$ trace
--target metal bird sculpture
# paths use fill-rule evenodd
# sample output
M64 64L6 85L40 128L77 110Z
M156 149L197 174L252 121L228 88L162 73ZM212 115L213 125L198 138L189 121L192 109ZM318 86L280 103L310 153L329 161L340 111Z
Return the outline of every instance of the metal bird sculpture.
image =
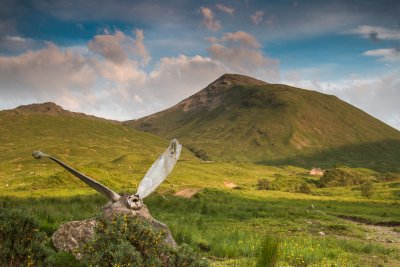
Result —
M39 159L46 157L52 160L74 175L94 189L105 196L110 200L103 208L102 215L106 218L111 218L117 215L137 216L149 222L156 229L165 231L165 242L172 247L176 247L177 245L167 225L154 219L151 215L147 207L143 203L143 199L152 193L166 178L172 170L180 156L182 145L174 138L166 150L153 164L141 181L135 194L131 195L120 195L93 179L79 172L56 158L39 151L32 152L34 158ZM72 221L61 225L57 231L52 236L53 243L57 250L70 252L79 258L78 248L84 245L90 239L94 237L94 228L96 224L96 219L90 219L81 221Z
M87 176L81 173L54 157L46 154L40 151L35 151L31 154L34 158L39 159L45 157L49 158L58 164L97 191L107 197L111 201L110 205L118 202L120 205L132 210L140 210L143 206L143 199L152 193L165 179L172 170L180 156L182 146L177 139L172 139L169 146L166 150L153 164L141 181L135 194L127 196L121 196L102 184Z

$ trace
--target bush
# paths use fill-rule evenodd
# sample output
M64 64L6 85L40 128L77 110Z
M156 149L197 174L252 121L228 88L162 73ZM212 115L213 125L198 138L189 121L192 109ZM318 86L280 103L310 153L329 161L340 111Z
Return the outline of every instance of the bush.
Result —
M75 257L75 256L70 253L66 252L56 252L47 257L46 260L46 266L57 267L84 267L85 265L79 262Z
M378 176L378 180L384 182L388 182L399 181L400 179L400 174L396 173L389 172L385 172Z
M371 198L375 191L375 189L374 185L372 181L368 181L366 182L360 186L361 195L364 197L369 198L367 199Z
M4 209L0 209L0 266L43 266L46 258L50 254L50 250L46 248L43 244L47 237L46 234L40 231L38 225L34 219L26 215L23 211L15 210L8 210Z
M84 246L81 251L83 263L96 266L193 266L198 267L205 266L209 266L208 261L202 259L187 246L182 246L177 249L170 248L165 242L165 233L162 231L155 231L150 224L136 217L122 217L118 216L110 220L100 219L96 229L95 238Z
M271 267L276 266L279 258L279 245L280 243L278 239L269 235L266 235L262 241L259 253L257 260L257 267Z
M306 194L311 194L311 190L308 184L306 183L301 184L298 188L298 192Z
M365 181L365 177L364 176L349 168L345 167L334 167L334 168L326 170L323 176L319 179L321 187L325 187L346 186L359 185L363 183Z
M259 179L257 185L257 189L260 190L270 190L270 182L266 179Z

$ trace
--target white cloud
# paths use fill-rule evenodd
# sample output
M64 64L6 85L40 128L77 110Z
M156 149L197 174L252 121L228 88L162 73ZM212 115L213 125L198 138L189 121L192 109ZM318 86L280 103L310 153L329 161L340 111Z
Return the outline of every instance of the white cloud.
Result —
M264 12L262 11L256 11L255 13L250 16L250 17L252 21L255 25L258 25L263 19Z
M26 42L27 40L28 39L18 36L6 36L6 40L14 42Z
M200 10L201 15L202 13L203 19L201 25L212 31L216 31L220 30L222 26L221 25L220 21L216 20L212 11L212 10L206 7L201 7Z
M345 32L346 33L359 35L364 38L369 38L375 41L380 40L400 40L400 30L398 29L393 29L385 27L381 27L365 25L361 25L356 28Z
M242 31L231 33L226 33L220 38L209 38L211 45L208 49L208 51L213 59L221 62L222 63L233 72L256 76L257 78L264 79L271 82L277 80L279 76L279 66L278 61L265 56L262 51L259 43L254 36Z
M0 56L0 76L2 92L7 91L15 93L21 92L25 93L28 92L44 94L64 91L68 90L79 91L87 91L93 83L95 75L90 66L90 62L82 56L69 49L62 50L52 43L48 43L47 47L37 51L29 51L21 55L12 57Z
M383 49L369 50L363 53L363 55L368 56L370 56L379 57L381 60L390 62L399 61L400 61L400 49L392 48L387 48Z
M216 4L216 7L220 10L230 15L234 15L233 14L235 10L233 7L226 6L222 4Z

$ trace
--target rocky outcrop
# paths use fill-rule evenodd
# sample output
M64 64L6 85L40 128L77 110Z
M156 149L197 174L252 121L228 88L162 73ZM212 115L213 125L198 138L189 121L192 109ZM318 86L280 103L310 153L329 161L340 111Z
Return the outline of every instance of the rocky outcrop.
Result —
M95 233L95 229L97 222L97 218L93 218L88 220L76 221L72 221L61 225L57 231L53 234L52 239L55 248L59 251L65 251L73 254L79 260L81 256L79 252L83 245L93 238ZM125 197L121 197L121 201L111 202L107 203L103 208L102 217L109 219L113 218L115 216L137 216L148 222L157 230L163 230L166 235L165 242L170 246L175 248L177 244L172 235L167 225L156 220L152 217L146 205L143 205L139 210L128 209L123 203Z
M60 226L58 230L53 234L52 239L53 244L58 251L65 251L74 254L77 259L80 259L81 255L80 256L79 250L83 245L94 237L94 230L97 222L96 219L87 219L89 220L77 221L72 221L64 224Z

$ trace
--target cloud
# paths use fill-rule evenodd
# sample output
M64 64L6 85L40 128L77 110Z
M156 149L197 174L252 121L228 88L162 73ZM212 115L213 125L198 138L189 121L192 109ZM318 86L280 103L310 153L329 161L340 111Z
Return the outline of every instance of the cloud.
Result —
M271 81L278 79L279 73L279 66L278 61L267 57L262 53L261 46L254 36L242 31L237 31L239 32L226 33L220 38L209 38L211 46L207 49L213 59L222 63L233 72L252 75L262 79L266 79Z
M23 43L27 42L27 39L19 36L6 36L6 38L5 39L12 42L19 42Z
M93 40L89 44L89 49L96 53L101 54L105 58L115 63L122 63L128 59L128 53L130 52L125 49L126 42L130 42L129 41L122 32L118 31L113 35L107 34L103 35L99 35L95 36ZM127 49L131 46L127 45Z
M136 39L135 40L135 47L137 51L138 54L142 57L144 65L145 64L147 64L151 59L151 58L147 49L143 42L144 40L144 35L143 30L136 29L135 32Z
M248 33L243 31L236 31L238 32L229 33L225 33L222 38L219 39L220 42L227 43L233 43L237 42L238 43L242 46L247 46L253 48L260 48L261 46L259 42L257 41L255 37Z
M7 92L11 95L40 94L40 95L64 93L68 91L72 91L76 93L80 91L87 92L93 83L95 76L94 72L90 67L90 62L82 56L69 49L62 50L52 43L48 43L47 47L34 52L30 51L18 56L8 57L4 56L0 57L0 76L2 93Z
M212 10L206 7L201 7L200 10L201 15L202 13L203 19L201 25L212 31L216 31L220 30L222 26L221 25L220 21L216 20L212 11Z
M363 53L363 55L367 56L371 56L378 57L383 61L391 62L400 61L400 49L398 48L384 48L386 49L381 49L369 50Z
M143 42L144 38L143 30L136 29L134 32L136 37L135 40L130 37L126 35L122 32L117 30L114 34L110 34L107 30L105 34L95 36L93 40L89 42L88 46L90 50L117 64L121 64L135 57L141 58L143 64L147 64L150 60L149 54Z
M250 17L252 21L255 25L258 25L263 19L264 12L262 11L256 11L255 13L250 16Z
M29 49L37 49L40 47L44 47L46 46L44 42L42 41L37 41L30 38L23 37L19 35L6 35L2 37L0 37L0 54L5 54L9 53L13 54L28 50Z
M400 29L393 29L385 27L381 27L365 25L361 25L356 28L348 31L345 31L345 33L358 35L364 38L368 38L374 41L383 40L400 40Z
M230 15L234 15L233 14L235 10L233 7L226 6L222 4L216 4L216 6L219 10L224 12Z

